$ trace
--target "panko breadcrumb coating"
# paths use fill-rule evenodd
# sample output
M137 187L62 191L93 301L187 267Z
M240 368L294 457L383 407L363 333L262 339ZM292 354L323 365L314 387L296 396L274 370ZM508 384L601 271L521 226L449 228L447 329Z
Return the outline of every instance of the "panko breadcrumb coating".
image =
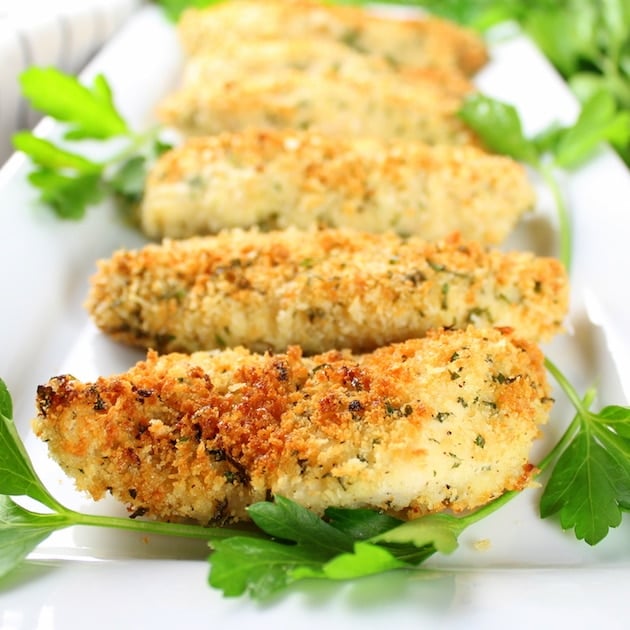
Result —
M157 114L163 123L172 127L184 135L207 135L250 128L267 129L292 129L309 130L338 137L365 135L389 139L397 138L434 144L479 144L479 139L457 116L465 95L452 90L449 83L427 74L415 77L413 81L406 81L381 73L371 76L349 77L338 71L311 73L294 67L279 74L273 72L246 74L238 80L215 81L184 86L167 96L158 106Z
M300 39L315 37L332 40L361 53L381 56L394 66L425 66L443 68L472 75L488 61L488 53L483 40L471 31L441 19L409 16L403 20L367 11L362 8L333 6L307 0L238 0L203 9L189 9L182 15L177 29L184 49L189 56L209 53L213 54L227 42L250 43L258 39L266 40L284 38Z
M152 244L138 250L116 252L110 259L100 261L86 304L95 324L118 341L162 351L194 351L241 344L255 350L285 351L289 345L300 345L306 355L340 347L364 351L380 345L420 336L435 327L508 326L517 330L519 336L534 340L548 339L560 331L567 308L568 280L561 264L556 259L535 257L532 253L489 251L476 243L454 238L434 243L415 238L404 239L392 234L370 234L334 229L305 232L291 229L277 232L227 231L215 236Z
M298 69L307 77L314 74L333 74L340 77L359 78L366 80L377 80L380 75L394 77L401 83L425 82L429 80L440 83L441 88L450 94L462 96L474 90L470 79L458 72L439 67L401 68L378 56L363 53L335 41L319 38L309 37L298 39L281 38L269 40L265 39L249 41L244 46L242 40L227 42L207 53L192 57L185 62L182 84L189 87L197 85L222 84L239 81L247 75L280 77L285 73Z
M529 451L551 406L541 350L502 331L470 329L463 331L433 331L428 337L388 346L362 356L333 351L308 359L294 346L285 354L251 354L242 348L209 353L157 355L153 353L126 373L85 384L69 376L58 376L38 388L35 433L48 444L50 454L73 479L96 500L109 491L135 514L166 520L194 519L200 523L225 523L247 518L245 507L277 493L319 513L329 506L380 509L409 518L449 508L455 512L476 508L508 490L521 489L529 484L534 467L529 463Z
M192 138L162 156L149 172L140 212L142 230L152 238L178 238L217 232L225 228L259 226L266 229L294 226L305 228L315 225L342 226L373 232L394 231L403 235L417 235L429 240L443 238L457 230L465 238L489 244L501 243L512 230L520 217L534 205L535 195L524 168L511 158L488 154L474 147L432 146L401 141L384 141L368 138L333 138L310 132L250 130L200 138Z

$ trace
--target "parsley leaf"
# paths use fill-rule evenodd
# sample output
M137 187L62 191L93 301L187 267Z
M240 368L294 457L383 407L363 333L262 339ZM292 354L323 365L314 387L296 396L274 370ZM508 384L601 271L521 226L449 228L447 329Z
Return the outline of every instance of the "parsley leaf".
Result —
M365 540L376 536L392 529L402 524L404 521L383 513L365 509L349 509L330 507L325 512L326 519L332 526L357 540Z
M334 553L352 550L353 540L349 535L335 528L318 517L309 510L281 496L276 496L275 502L258 502L249 507L247 511L252 520L266 533L277 538L293 541L306 548L310 548L325 553Z
M446 514L432 514L421 518L405 522L393 529L378 535L373 540L391 543L409 543L421 548L429 545L436 551L447 554L451 553L458 547L457 538L466 525L466 520Z
M615 485L609 473L609 465L608 456L604 448L588 433L580 432L558 460L551 478L542 497L540 506L541 516L544 518L560 511L560 522L563 529L575 528L575 534L578 539L583 539L590 544L595 544L605 537L609 528L618 526L621 521L621 512L617 503Z
M623 145L630 141L630 112L617 112L617 108L614 98L607 92L601 90L594 93L584 104L576 123L571 127L564 130L554 151L554 160L556 165L563 168L575 168L589 157L600 143L608 141Z
M88 207L98 202L107 194L112 194L124 203L136 204L142 197L147 170L156 157L171 146L160 141L158 128L139 135L132 131L116 108L112 91L107 79L99 74L90 87L83 86L76 78L54 69L33 67L22 73L20 80L24 94L35 108L67 125L65 140L107 141L116 137L123 142L123 149L101 162L91 160L65 146L59 146L49 140L37 137L32 132L19 132L13 136L14 147L26 154L37 167L29 176L29 181L41 191L40 199L61 218L75 220L83 218Z
M578 12L573 13L548 7L544 8L538 7L524 15L522 21L526 31L535 41L546 55L563 74L573 74L579 66L579 58L584 55L590 55L595 47L593 33L596 17L592 4L583 2ZM563 36L559 37L560 32Z
M47 140L37 137L30 132L23 131L14 134L12 138L13 144L16 149L28 154L32 161L36 164L47 169L56 169L60 170L67 169L81 173L97 173L102 169L102 165L86 158L78 154L65 150L51 142Z
M0 378L0 418L2 418L5 423L12 422L13 412L13 405L11 396L5 383Z
M51 207L60 218L71 219L79 219L83 217L87 206L100 201L104 193L101 183L101 173L104 166L82 156L59 147L47 140L37 137L30 132L19 132L12 137L15 148L26 153L39 168L30 173L28 178L32 185L40 190L42 201Z
M52 533L68 524L66 517L59 515L46 515L32 513L20 507L7 496L0 495L0 577L9 573L25 559L28 554L32 551Z
M409 564L396 558L390 551L383 547L365 542L357 542L352 552L344 553L335 556L327 562L323 563L316 569L306 566L301 566L294 569L291 576L294 580L308 578L321 578L333 580L349 580L385 572L396 569L411 568Z
M540 508L541 518L559 514L561 526L565 529L573 529L576 537L593 546L606 537L610 529L618 526L622 519L622 512L630 508L630 408L615 406L604 407L599 413L591 412L579 399L572 387L554 365L547 359L547 367L568 394L576 409L577 414L566 433L568 444L556 461L549 480L541 497Z
M77 220L83 218L88 206L99 201L103 198L104 191L101 186L100 174L66 175L50 169L39 169L29 174L28 178L31 183L41 191L41 200L50 206L60 218Z
M208 583L215 588L222 590L224 595L230 597L239 596L247 593L254 599L265 600L301 577L292 572L298 568L317 567L321 565L320 555L315 550L294 545L284 544L270 540L245 538L239 536L218 541L210 541L213 552L210 557L211 567Z
M24 71L19 78L22 92L35 108L56 119L69 124L69 129L64 136L69 139L105 139L127 134L129 129L126 123L114 106L111 90L105 78L101 74L96 77L91 87L84 86L77 79L54 68L42 68L34 66Z
M0 378L0 495L27 496L40 502L45 505L54 509L57 503L45 489L34 470L12 418L12 401L5 383Z
M458 114L461 119L479 135L486 146L493 151L507 155L517 160L525 162L533 166L537 166L539 162L539 155L534 143L527 139L524 135L519 114L515 107L482 94L478 93L467 96Z

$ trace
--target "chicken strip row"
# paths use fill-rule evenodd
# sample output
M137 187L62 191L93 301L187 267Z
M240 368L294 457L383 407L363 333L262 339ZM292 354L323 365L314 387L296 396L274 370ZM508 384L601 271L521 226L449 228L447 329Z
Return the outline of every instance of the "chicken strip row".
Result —
M161 355L153 353L126 373L85 384L69 376L58 376L38 388L35 433L48 444L49 452L80 488L99 500L108 490L134 513L165 520L193 519L201 523L225 523L247 518L245 507L277 493L319 513L329 506L381 509L410 518L448 508L457 511L472 509L509 490L522 489L531 481L533 467L529 462L529 451L551 406L541 353L536 347L495 329L463 331L434 331L427 337L381 348L363 357L335 351L304 359L296 346L284 354L253 355L241 348L209 353Z
M152 238L179 238L218 232L225 228L259 226L265 229L319 225L348 227L373 232L394 231L403 235L417 235L429 240L443 238L456 230L466 238L489 244L501 243L512 230L522 214L534 206L535 195L524 168L511 158L488 154L474 147L430 146L425 144L362 138L334 138L310 132L250 130L191 139L161 157L148 174L144 196L140 209L140 221L143 231Z
M488 251L476 243L453 238L434 243L415 238L403 239L392 234L369 234L346 230L299 231L292 229L279 232L227 231L214 236L151 244L138 250L121 250L99 264L85 305L97 326L118 341L162 351L191 351L242 345L258 351L284 351L289 345L300 345L307 355L341 347L363 351L396 341L422 336L433 327L463 328L468 325L513 327L521 337L534 340L548 339L560 330L567 308L568 280L562 266L556 259L535 257L532 253Z
M178 33L184 49L189 56L213 53L226 42L249 43L258 39L270 39L319 37L337 42L362 53L382 56L393 66L432 67L444 68L472 75L488 61L487 49L482 39L472 32L447 21L434 18L419 17L402 20L367 11L361 8L334 6L308 0L234 0L203 9L189 9L183 14L178 26Z
M218 80L185 85L167 96L158 106L157 115L163 123L175 129L185 136L213 134L250 128L269 129L301 129L341 137L360 135L421 141L430 144L479 144L479 138L456 116L465 98L459 90L453 90L451 83L429 74L419 74L410 82L382 73L352 77L336 69L320 74L289 67L281 73L265 72L244 75L238 80Z

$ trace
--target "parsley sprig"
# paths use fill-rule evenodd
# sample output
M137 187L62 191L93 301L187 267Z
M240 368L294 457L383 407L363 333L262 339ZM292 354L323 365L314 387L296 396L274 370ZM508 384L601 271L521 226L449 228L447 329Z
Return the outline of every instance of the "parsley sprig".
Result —
M593 396L592 391L586 401L582 401L574 389L555 365L547 358L546 363L547 368L566 393L576 410L576 415L566 431L562 440L561 453L556 462L541 498L540 512L543 519L558 513L562 529L573 529L576 537L594 546L606 537L610 529L618 526L621 522L623 512L630 510L630 408L615 405L603 407L597 414L589 410L589 401Z
M557 171L577 168L590 158L603 142L630 142L630 112L619 112L612 96L603 90L592 95L583 106L574 124L567 126L555 124L539 134L529 138L525 136L519 113L514 106L479 93L468 96L458 114L463 121L476 132L489 149L513 158L526 164L538 172L549 187L554 199L557 212L559 237L559 257L567 269L570 269L572 257L572 233L570 213L557 178Z
M89 206L98 203L106 196L113 195L130 204L136 203L142 195L147 165L169 146L160 140L160 129L156 127L141 135L133 131L116 107L110 85L104 75L97 75L90 86L82 85L79 80L54 68L30 67L19 76L22 92L34 108L65 125L64 147L27 131L18 132L13 137L13 146L29 156L35 166L28 179L40 192L41 200L53 209L59 217L67 219L81 219ZM97 161L86 157L73 147L86 141L116 143L106 159Z

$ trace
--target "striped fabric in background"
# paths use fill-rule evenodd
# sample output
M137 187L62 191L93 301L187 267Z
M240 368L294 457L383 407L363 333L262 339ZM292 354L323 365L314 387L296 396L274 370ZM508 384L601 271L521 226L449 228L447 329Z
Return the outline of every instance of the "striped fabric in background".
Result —
M45 66L54 66L66 72L77 73L121 25L134 10L143 4L143 0L0 0L0 167L12 153L11 136L16 130L33 128L39 117L21 96L18 78L22 71L32 65Z

